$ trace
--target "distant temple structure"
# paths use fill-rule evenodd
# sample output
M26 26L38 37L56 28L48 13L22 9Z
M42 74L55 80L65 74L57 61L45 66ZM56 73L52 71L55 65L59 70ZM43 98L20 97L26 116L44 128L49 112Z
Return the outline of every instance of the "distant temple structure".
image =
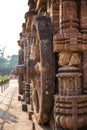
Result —
M26 104L31 104L36 120L40 125L49 124L51 130L87 130L87 0L28 0L29 11L25 13L25 22L22 26L22 31L20 34L20 38L17 44L20 46L19 55L19 61L16 70L18 74L19 78L19 94L23 95L23 98Z

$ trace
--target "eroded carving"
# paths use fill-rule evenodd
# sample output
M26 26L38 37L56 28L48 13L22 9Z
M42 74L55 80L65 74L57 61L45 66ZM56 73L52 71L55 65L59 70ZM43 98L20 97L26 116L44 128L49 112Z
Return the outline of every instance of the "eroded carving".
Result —
M86 75L87 69L87 30L87 4L86 0L51 0L29 0L28 4L29 6L29 11L25 15L25 22L22 27L23 29L21 34L20 32L20 39L18 43L21 49L19 55L20 59L24 59L19 61L20 69L16 71L19 73L19 77L22 76L24 81L22 84L24 100L32 105L35 116L38 123L41 124L49 123L53 130L80 130L87 129L87 73ZM53 99L54 96L54 101Z

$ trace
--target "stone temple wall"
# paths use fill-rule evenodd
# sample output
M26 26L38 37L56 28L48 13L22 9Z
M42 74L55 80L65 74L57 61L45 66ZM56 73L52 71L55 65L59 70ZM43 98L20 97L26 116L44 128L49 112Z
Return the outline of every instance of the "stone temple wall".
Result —
M19 76L19 94L22 94L24 99L27 104L30 103L32 106L36 119L39 124L44 124L49 123L53 130L86 130L87 128L87 70L87 0L28 0L29 11L25 13L25 22L22 26L22 31L20 34L20 39L17 44L20 46L19 55L19 64L16 68L16 72Z

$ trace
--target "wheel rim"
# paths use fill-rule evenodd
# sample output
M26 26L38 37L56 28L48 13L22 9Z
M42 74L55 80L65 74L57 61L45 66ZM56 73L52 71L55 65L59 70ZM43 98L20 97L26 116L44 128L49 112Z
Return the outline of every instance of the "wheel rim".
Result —
M50 39L49 35L48 38L41 39L40 36L40 34L38 22L35 22L34 27L35 30L32 30L37 32L33 33L35 34L35 38L36 38L35 42L34 57L33 57L36 63L35 67L36 73L34 77L34 80L35 84L33 90L33 106L34 112L36 116L37 120L39 124L47 123L47 122L49 119L53 104L54 85L54 67L53 54L52 43L52 39ZM46 28L43 28L43 32L45 31L47 33L46 31L48 31L48 30L44 30ZM45 20L47 19L45 19L44 22L46 22ZM36 31L38 30L38 32ZM39 39L38 37L39 35Z

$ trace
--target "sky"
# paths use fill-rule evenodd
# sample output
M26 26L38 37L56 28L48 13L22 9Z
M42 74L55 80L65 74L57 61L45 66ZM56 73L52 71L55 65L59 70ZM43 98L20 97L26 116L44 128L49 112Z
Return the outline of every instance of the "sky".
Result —
M10 56L16 54L18 54L18 51L19 49L17 41L20 39L19 35L22 30L22 23L25 22L24 16L25 14L28 10L29 9L28 4L28 0L0 0L0 50L3 47L5 47L5 56L9 56L8 55Z

